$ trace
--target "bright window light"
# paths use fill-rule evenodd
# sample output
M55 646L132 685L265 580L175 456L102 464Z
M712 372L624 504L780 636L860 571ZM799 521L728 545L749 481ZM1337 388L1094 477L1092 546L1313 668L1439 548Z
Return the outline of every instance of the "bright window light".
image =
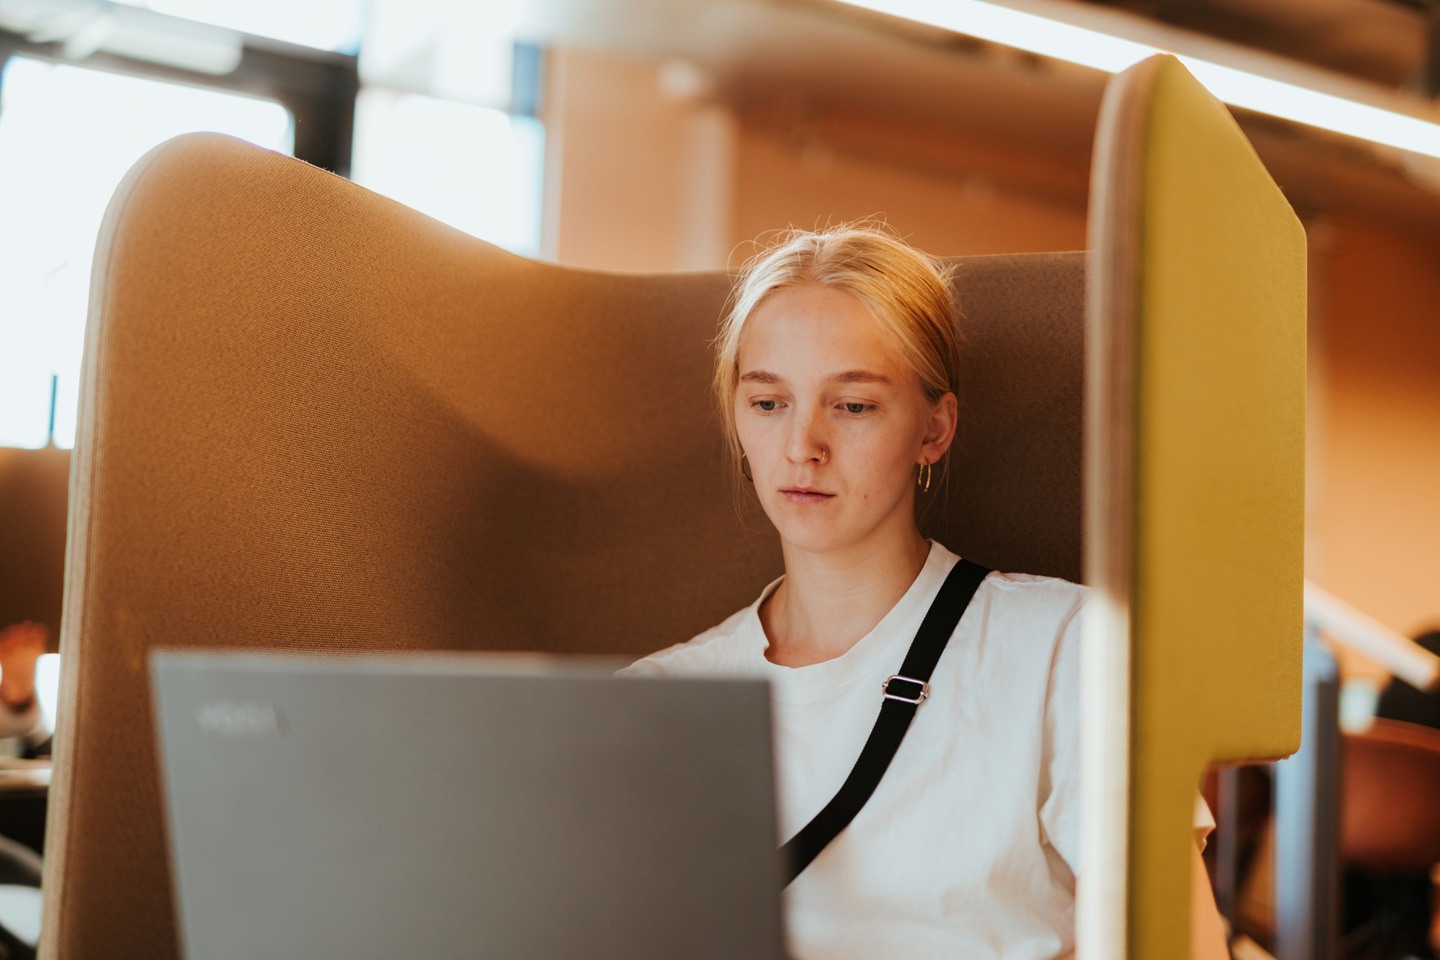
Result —
M372 88L362 91L357 101L352 169L355 182L471 234L521 254L535 255L539 248L543 129L536 120L481 106Z
M844 0L856 6L928 24L1011 47L1113 73L1121 71L1155 53L1172 51L1044 16L980 0ZM1176 52L1177 57L1219 100L1240 107L1429 156L1440 157L1440 125L1407 115Z
M0 192L0 446L39 447L47 442L52 375L59 375L54 442L65 448L73 445L92 252L104 210L123 175L148 149L176 135L199 130L227 133L285 153L292 152L292 120L286 109L275 102L23 58L10 58L0 79L0 183L8 186Z
M511 102L512 50L525 5L524 0L486 0L477 3L464 0L370 0L364 42L359 63L360 78L364 84L501 108Z
M50 734L54 734L55 726L56 708L58 703L60 680L60 654L43 654L37 659L35 671L35 697L40 710L43 725Z
M117 0L123 3L150 9L158 13L216 25L247 33L315 48L353 53L358 48L362 26L364 0Z

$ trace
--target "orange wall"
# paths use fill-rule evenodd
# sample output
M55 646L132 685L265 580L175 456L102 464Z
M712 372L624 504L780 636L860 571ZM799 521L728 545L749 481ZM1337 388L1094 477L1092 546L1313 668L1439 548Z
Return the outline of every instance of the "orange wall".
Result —
M659 96L656 63L577 51L556 51L550 58L545 121L547 134L546 219L541 241L550 257L564 264L599 269L641 271L678 269L673 253L680 241L681 163L685 109Z
M737 156L735 241L743 245L767 231L792 225L809 229L833 221L879 215L916 246L941 256L1084 249L1085 243L1084 208L1030 195L1019 189L999 185L982 173L948 176L895 162L851 155L817 143L792 142L769 131L743 126ZM748 252L748 244L736 252Z
M1084 169L1055 172L1053 158L1017 156L1015 150L966 140L946 152L966 158L944 173L907 160L916 153L913 131L872 119L827 118L822 137L795 138L764 121L750 122L713 103L667 90L665 63L584 51L558 50L551 57L546 116L548 147L546 253L566 265L612 270L656 271L737 266L760 235L792 225L808 227L840 220L879 215L917 246L941 256L1082 249L1085 245ZM1038 190L1027 191L1024 175L1003 181L993 172L1033 169ZM891 155L871 145L864 154L844 148L855 142L895 144ZM1053 197L1058 182L1076 196L1071 202Z
M1324 417L1319 429L1320 490L1311 536L1317 540L1315 577L1321 584L1395 629L1412 635L1424 626L1440 627L1440 236L1413 233L1391 224L1351 217L1329 221L1315 265L1320 271L1320 330Z

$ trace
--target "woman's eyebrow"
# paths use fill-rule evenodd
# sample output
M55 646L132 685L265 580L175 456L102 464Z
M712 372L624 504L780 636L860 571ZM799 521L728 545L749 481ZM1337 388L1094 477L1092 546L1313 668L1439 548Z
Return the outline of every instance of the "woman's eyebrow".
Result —
M845 383L879 383L890 384L891 380L882 374L861 370L853 370L838 374L831 378L834 382Z
M776 374L765 371L748 371L740 377L740 381L745 382L751 382L771 384L776 384L784 382L782 377Z

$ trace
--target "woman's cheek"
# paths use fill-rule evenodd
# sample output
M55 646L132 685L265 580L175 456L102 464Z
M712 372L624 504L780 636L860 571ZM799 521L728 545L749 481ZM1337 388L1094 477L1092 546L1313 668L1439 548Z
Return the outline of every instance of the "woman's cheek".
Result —
M855 438L855 461L864 465L867 480L871 483L883 483L894 472L907 457L905 446L886 434L877 432L873 434Z

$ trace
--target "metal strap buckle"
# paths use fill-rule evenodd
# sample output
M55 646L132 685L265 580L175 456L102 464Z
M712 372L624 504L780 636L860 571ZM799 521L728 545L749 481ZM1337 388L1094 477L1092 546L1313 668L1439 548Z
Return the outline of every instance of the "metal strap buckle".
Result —
M917 706L929 697L929 684L923 681L899 675L893 675L883 682L882 689L884 698L913 704ZM909 684L914 686L908 690L902 687L900 692L892 692L891 684L898 681L903 684Z

